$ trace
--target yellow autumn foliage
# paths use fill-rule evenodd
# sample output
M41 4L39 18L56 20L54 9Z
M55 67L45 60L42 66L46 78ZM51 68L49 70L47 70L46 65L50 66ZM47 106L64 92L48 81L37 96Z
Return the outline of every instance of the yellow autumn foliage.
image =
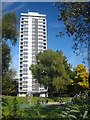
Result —
M85 66L84 68L83 64L78 64L76 68L75 66L73 69L74 70L76 74L75 79L75 81L74 81L76 85L76 81L77 83L77 84L83 87L84 88L89 88L88 75L88 71L87 73Z

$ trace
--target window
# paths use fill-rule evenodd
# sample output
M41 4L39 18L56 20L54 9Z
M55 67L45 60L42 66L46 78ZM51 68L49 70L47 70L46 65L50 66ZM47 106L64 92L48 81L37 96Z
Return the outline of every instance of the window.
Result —
M23 18L25 19L23 20L28 20L28 16Z
M44 36L42 35L38 34L40 35L37 36Z
M23 58L27 59L29 57L27 56L23 56Z
M40 49L44 47L40 45L39 47Z
M38 42L39 44L43 44L43 42Z
M24 40L28 40L28 38L26 37L24 37Z
M44 28L37 28L41 30Z
M32 59L35 59L37 57L34 55L33 54Z
M41 27L44 25L39 25Z
M24 44L28 44L28 41L24 41Z
M23 77L23 79L28 79L28 77Z
M28 31L24 31L24 33L28 33Z
M23 62L28 62L28 60L23 60Z
M28 47L28 45L24 45L24 47Z
M28 36L28 34L24 33L24 36Z
M28 49L23 49L23 51L28 51Z
M28 81L23 81L23 83L28 83Z
M27 55L28 55L28 52L25 52L22 54Z
M43 40L43 38L39 38L39 40Z
M25 24L29 23L27 22L29 21L24 21Z
M43 31L38 31L38 33L43 33Z
M24 27L24 30L28 30L28 27Z
M23 64L23 67L28 67L28 65L27 64Z
M23 88L27 88L27 85L23 85Z
M23 75L28 75L28 73L23 73Z

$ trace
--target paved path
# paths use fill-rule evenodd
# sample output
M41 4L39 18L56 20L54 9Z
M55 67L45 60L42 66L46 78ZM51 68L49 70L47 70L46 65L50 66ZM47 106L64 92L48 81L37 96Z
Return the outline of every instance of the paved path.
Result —
M67 103L65 102L62 103L58 102L47 102L49 103L45 103L43 104L52 105L59 105Z

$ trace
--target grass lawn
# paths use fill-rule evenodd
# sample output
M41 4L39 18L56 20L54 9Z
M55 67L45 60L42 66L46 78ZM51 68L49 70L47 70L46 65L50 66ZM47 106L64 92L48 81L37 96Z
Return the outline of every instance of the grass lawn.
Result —
M77 104L75 101L74 103L66 102L65 104L57 105L48 105L42 104L38 105L37 102L38 99L40 102L48 100L48 102L53 102L57 99L56 98L50 99L51 98L47 98L33 97L31 103L32 105L33 103L33 106L27 103L27 98L25 97L17 97L17 99L18 100L14 101L15 100L14 98L16 97L10 96L3 96L4 100L3 98L4 101L2 106L3 120L9 120L13 119L14 116L15 117L17 117L16 119L14 118L14 119L16 120L18 119L19 120L25 119L30 120L28 119L34 118L38 120L38 118L45 118L49 119L50 118L54 118L53 120L57 118L59 119L56 120L64 120L59 117L61 117L65 116L65 120L69 117L71 117L69 118L76 117L76 119L81 120L83 119L83 115L85 117L87 117L87 119L84 120L89 120L88 118L90 118L90 117L88 117L88 112L86 111L88 111L90 107L88 109L88 104L84 103L83 104L80 102ZM58 97L57 100L58 101L64 102L65 101L69 101L70 99L70 97ZM16 108L15 106L16 104ZM70 119L72 120L74 119Z
M4 102L6 102L6 106L4 103L3 107L2 105L3 113L6 117L9 113L9 111L13 106L14 102L14 98L16 97L13 96L3 96L4 100ZM54 99L48 98L34 97L32 97L31 104L35 105L36 103L37 105L37 101L38 99L41 103L42 101L46 102L47 99L49 103L50 102L54 102L55 98ZM21 97L17 96L17 101L20 106L22 104L25 105L27 104L27 97ZM67 101L71 99L68 97L61 97L57 99L59 99L59 100L63 102L63 101ZM25 109L25 108L24 107L24 109ZM23 112L23 109L22 110Z

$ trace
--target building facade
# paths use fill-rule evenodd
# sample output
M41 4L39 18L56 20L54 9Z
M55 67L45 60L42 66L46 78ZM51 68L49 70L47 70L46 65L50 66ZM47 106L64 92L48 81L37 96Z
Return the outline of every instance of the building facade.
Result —
M36 80L32 78L32 74L30 70L29 69L29 68L31 64L36 64L36 57L37 53L45 51L47 48L47 37L46 20L46 15L37 13L35 12L29 12L27 13L21 13L20 24L20 34L19 51L19 96L24 96L29 92L36 93L41 91L45 91L44 87L40 87L40 85L34 81Z

